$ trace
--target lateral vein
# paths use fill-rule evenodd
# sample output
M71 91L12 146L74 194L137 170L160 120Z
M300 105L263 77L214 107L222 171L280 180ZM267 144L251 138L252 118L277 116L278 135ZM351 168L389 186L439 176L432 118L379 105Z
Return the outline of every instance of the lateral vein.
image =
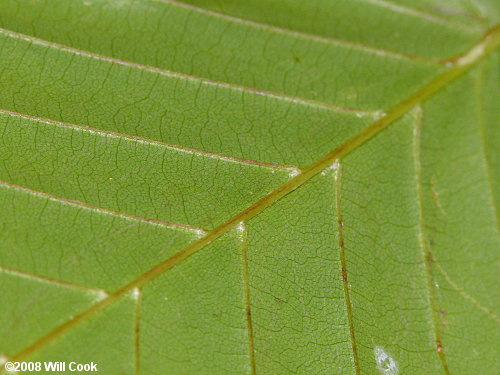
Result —
M428 297L432 324L434 332L436 351L445 375L450 375L446 360L445 353L442 342L436 299L434 281L432 267L433 257L430 248L424 219L423 206L424 197L422 187L422 176L420 150L421 125L423 113L423 109L417 106L417 118L414 122L413 135L413 153L415 174L416 176L415 181L417 196L418 224L419 229L418 234L418 239L422 254L428 293Z
M212 16L221 19L239 24L250 26L255 28L268 30L276 33L293 36L300 39L311 40L325 44L335 45L341 47L351 48L359 51L375 53L380 56L384 56L392 58L407 60L412 60L416 62L431 64L440 64L442 61L430 59L416 55L387 49L360 43L307 33L247 19L234 16L203 8L177 0L150 0L157 2L168 3L200 13ZM453 25L438 18L432 18L433 22L442 24ZM425 20L430 21L432 17L428 16ZM470 29L469 32L473 31L477 34L477 30ZM415 11L411 15L415 16ZM404 14L410 14L409 11Z
M255 165L270 168L288 170L295 173L299 168L293 165L289 165L266 162L227 155L198 149L179 145L127 134L101 129L86 125L81 125L44 118L11 111L0 108L0 116L4 114L13 117L20 117L29 120L33 120L48 126L54 126L64 128L69 128L81 131L85 131L94 134L105 136L109 136L120 139L125 139L142 143L161 146L171 150L191 154L195 154L199 156L217 159L244 164Z
M356 375L360 375L361 373L355 335L354 323L350 293L350 288L348 280L346 256L345 251L345 247L343 235L343 222L341 202L342 170L342 165L340 164L340 160L336 160L337 165L335 173L335 194L337 214L337 220L339 245L341 265L341 269L346 305L347 315L350 332L351 344L352 347L354 364Z
M11 38L23 39L31 43L55 49L76 55L84 56L92 59L104 61L145 71L149 71L155 73L166 76L178 78L211 86L222 87L241 92L248 92L253 94L262 95L279 100L300 105L323 108L336 111L349 112L357 114L361 116L368 116L375 117L379 115L380 111L358 109L345 107L333 104L286 94L281 92L277 92L245 86L187 74L124 60L88 51L49 41L9 30L0 28L0 35L3 34ZM435 65L440 65L436 62Z
M27 193L61 203L75 206L109 215L117 216L136 221L154 224L177 229L184 229L196 233L196 235L200 237L207 233L207 230L185 224L176 223L153 219L115 211L92 205L79 201L73 200L32 189L22 186L1 180L0 181L0 187L4 186L5 187L23 191Z

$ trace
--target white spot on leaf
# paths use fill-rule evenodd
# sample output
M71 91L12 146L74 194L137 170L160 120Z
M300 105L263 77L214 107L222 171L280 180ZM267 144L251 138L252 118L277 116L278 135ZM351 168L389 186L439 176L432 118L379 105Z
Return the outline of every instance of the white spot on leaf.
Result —
M297 168L292 168L289 173L290 178L291 177L295 177L299 175L300 173L301 175L301 170Z
M99 291L97 291L96 296L96 302L102 301L103 300L108 297L108 295L105 291L101 290Z
M131 292L132 296L135 300L139 300L140 298L140 292L139 288L134 288Z
M334 171L338 169L340 165L338 159L337 159L328 167L324 169L321 173L322 176L326 176L329 171Z
M195 231L195 235L197 239L199 239L205 236L206 234L206 232L205 231L200 229L196 229Z
M374 349L375 358L377 367L381 374L388 375L395 375L399 374L398 366L394 359L386 352L384 348L377 346Z
M235 228L236 232L238 236L241 241L245 241L245 237L246 227L244 222L242 220Z
M246 228L245 229L245 224L244 222L240 222L236 227L235 229L239 232L242 233L244 233Z
M485 52L484 45L480 44L479 44L468 53L464 56L457 60L456 64L460 66L469 65L473 63L479 59Z

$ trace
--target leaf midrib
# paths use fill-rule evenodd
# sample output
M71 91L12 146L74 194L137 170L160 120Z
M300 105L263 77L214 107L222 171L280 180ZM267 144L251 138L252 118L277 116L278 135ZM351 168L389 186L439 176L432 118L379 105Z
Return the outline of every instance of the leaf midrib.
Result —
M59 336L136 289L140 288L166 271L222 236L240 224L246 222L266 209L282 198L307 182L319 173L332 165L334 161L341 158L368 141L381 132L416 106L422 103L464 74L497 48L500 43L500 26L496 26L487 32L479 43L455 62L450 68L433 79L414 93L387 112L385 116L375 122L306 168L299 174L282 185L266 196L239 213L174 255L150 269L128 284L114 292L104 299L72 318L9 359L13 361L20 361L54 340Z

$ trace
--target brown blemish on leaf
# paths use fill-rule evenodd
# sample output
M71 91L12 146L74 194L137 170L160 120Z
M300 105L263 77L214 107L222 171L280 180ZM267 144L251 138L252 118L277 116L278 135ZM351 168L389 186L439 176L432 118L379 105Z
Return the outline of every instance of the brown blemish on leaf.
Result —
M445 311L446 310L440 309L439 314L440 312L441 321L444 328L447 328L447 312Z

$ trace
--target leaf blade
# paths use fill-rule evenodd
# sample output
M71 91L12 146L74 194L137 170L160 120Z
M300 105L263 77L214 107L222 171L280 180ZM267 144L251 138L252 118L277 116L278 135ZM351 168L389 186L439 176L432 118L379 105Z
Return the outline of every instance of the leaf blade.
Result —
M158 264L113 293L108 297L77 316L69 320L54 331L43 337L32 345L19 353L15 358L19 359L27 355L35 354L40 351L50 350L51 346L56 347L61 347L61 343L68 342L67 337L73 337L75 330L82 333L81 328L87 325L88 322L94 321L105 315L105 312L115 308L122 302L129 298L131 293L137 295L136 290L143 287L146 288L150 285L155 282L157 277L163 278L165 271L170 270L166 275L173 275L178 269L186 264L196 258L199 254L192 255L219 238L226 238L233 228L240 225L241 221L251 220L262 218L268 213L276 207L280 205L296 193L299 193L313 181L315 176L319 174L335 160L339 157L345 157L347 161L357 155L365 155L360 157L361 163L352 163L352 170L357 171L362 171L368 165L381 162L381 160L376 158L372 161L372 156L369 149L378 143L384 145L386 141L388 145L394 144L398 147L406 148L399 157L403 156L403 165L395 154L391 152L390 147L382 147L382 152L390 156L390 160L395 160L394 165L404 166L408 166L410 158L408 157L409 143L408 129L403 126L396 127L392 127L383 133L379 134L384 129L397 120L401 124L411 118L411 114L406 115L413 107L427 101L432 103L433 95L454 82L458 78L465 73L483 57L490 52L499 43L494 31L487 37L468 54L452 62L451 67L442 74L409 97L388 112L387 116L364 129L355 136L322 158L318 160L309 167L304 169L303 173L282 185L269 195L229 219L223 224L211 231L203 238L193 242L182 250L166 260ZM373 342L369 343L364 346L360 352L360 360L358 366L355 371L373 373L378 370L384 372L398 373L401 368L411 372L418 371L419 367L429 366L433 368L437 368L436 362L429 359L434 355L438 354L443 351L442 343L438 338L437 342L426 342L424 339L426 333L432 332L430 321L431 313L426 313L432 309L426 308L425 302L423 310L428 311L425 313L417 313L416 310L422 310L419 306L409 315L403 310L396 308L392 310L386 310L397 320L403 317L417 317L418 325L424 321L423 317L428 316L428 327L423 329L402 331L406 338L410 338L410 343L404 343L411 346L414 343L422 344L423 347L430 348L420 355L404 353L401 349L393 346L390 350ZM397 232L397 240L410 244L413 251L418 243L417 237L418 231L417 229L418 225L416 217L419 216L417 207L418 205L410 199L405 199L415 194L415 185L414 176L403 168L407 178L402 181L398 181L399 187L395 184L390 185L392 190L384 191L382 183L376 183L375 188L367 191L367 199L372 198L377 199L381 198L386 201L390 201L394 197L403 195L402 201L405 206L403 211L409 213L409 219L402 214L393 216L401 217L401 222L410 221L412 225L394 230L399 223L396 224L393 229L383 233L382 242L385 243ZM135 305L127 308L130 313L123 314L127 317L123 322L123 326L127 326L127 338L123 337L122 343L128 343L124 349L131 357L135 354L135 363L124 371L131 372L133 366L135 371L140 370L141 366L141 346L139 345L141 338L137 336L138 318L137 312L141 310ZM240 305L238 318L240 322L240 330L249 330L250 325L245 326L245 313L248 313L248 305L245 309L245 298L248 303L248 294L246 298L243 291L245 283L243 279L242 285L236 288L240 299ZM256 327L257 336L255 335L257 368L265 372L269 372L269 361L259 362L259 347L266 336L259 332L258 325ZM295 364L295 359L284 356L277 359L286 359L286 362L292 363L297 371L302 371L305 365L309 366L312 362L320 363L321 361L303 361ZM404 287L398 292L391 291L387 294L394 296L387 305L397 304L400 298L408 298L401 291L409 288ZM350 321L356 322L356 317L363 308L363 304L356 303L353 307L353 313ZM120 364L108 357L101 360L109 364L110 367L105 370L112 373L112 368L119 368ZM244 275L245 261L239 271L230 272L231 277L241 278L245 279ZM413 274L422 276L426 274L422 270L426 262L420 262L416 261L412 264L421 270ZM401 358L394 356L394 353L409 356L413 356L413 360L406 362L401 362ZM450 282L450 278L444 267L440 272L450 285L458 285L454 281ZM341 274L344 278L344 293L349 292L351 287L350 285L346 284L345 268L341 270ZM69 346L74 348L84 356L88 355L87 351L78 349L79 345L69 344ZM454 365L463 370L468 371L474 369L465 367L454 359ZM395 177L388 171L381 168L381 174L385 173L389 181ZM248 355L248 361L250 364L246 366L247 370L256 372L255 367L252 371L252 363L251 355ZM382 311L388 307L380 304L375 307L374 311ZM373 231L373 226L365 225L361 230L368 231ZM363 190L362 186L353 190L354 194L359 194ZM411 282L411 278L402 277L402 282L407 284ZM380 332L376 333L375 338L388 338ZM303 317L299 316L291 321L298 324ZM320 339L319 332L314 331L313 339ZM103 342L98 340L93 347L100 348ZM290 226L293 230L301 226L297 222ZM360 340L369 340L370 336L366 335L361 335ZM353 179L345 186L355 185L358 182ZM302 107L304 102L294 103L293 107ZM256 279L249 268L249 280ZM387 321L386 326L391 326L397 327L394 322ZM271 346L271 351L283 343L276 342L276 344ZM325 203L322 207L318 207L318 210L323 209L332 204ZM339 203L338 194L337 192L337 199L332 199L334 205ZM351 243L352 234L347 234L346 239ZM401 262L401 268L406 270L407 263ZM355 278L356 283L367 281L360 278ZM430 361L419 362L425 355ZM312 246L304 246L305 251L311 251ZM315 349L313 354L321 354L321 349ZM299 308L307 308L307 304L305 305L297 304ZM306 298L315 299L311 294L306 294ZM282 241L278 241L276 245L281 246L286 239ZM328 281L324 281L319 287L328 285ZM358 326L363 333L363 325L358 322ZM345 334L345 341L349 341L349 334ZM377 213L373 213L370 217L377 218ZM202 268L207 270L214 265L210 265ZM196 342L202 342L204 338L198 338ZM211 255L213 254L204 252L200 255ZM348 211L355 212L355 210L352 206ZM459 292L460 297L464 297L465 294ZM473 297L469 295L469 302L473 300ZM356 325L351 325L351 329L356 329ZM228 306L220 305L221 310ZM355 216L359 218L363 218L361 214ZM436 344L433 352L432 348L432 344ZM24 104L27 104L32 99L28 99ZM288 272L289 276L294 276L293 273ZM216 281L215 278L210 278L210 281ZM378 281L374 283L373 287L377 286ZM300 293L293 293L294 296L300 295ZM327 314L326 317L331 319L331 315ZM134 328L136 333L136 338L133 334ZM188 366L193 365L194 361L188 364ZM373 316L368 316L368 320L373 318ZM365 327L365 333L370 330ZM270 232L271 237L276 233ZM256 240L251 236L250 241ZM408 191L413 193L404 195ZM313 237L313 241L320 237ZM249 253L250 258L255 255ZM392 191L392 196L387 191ZM132 348L136 345L135 352ZM448 371L444 366L443 371ZM277 213L278 219L282 219ZM226 284L223 288L229 288ZM451 295L452 297L456 296L456 293ZM351 337L355 335L351 331ZM348 260L351 255L347 254ZM288 345L289 343L294 340L288 340ZM354 264L359 267L361 264ZM413 262L409 262L410 267ZM336 281L340 281L340 276ZM418 285L426 284L422 282ZM346 302L350 300L346 297ZM348 325L345 323L344 329ZM246 336L251 336L248 332ZM342 369L337 369L337 371L342 371ZM36 105L31 108L37 108ZM83 333L85 336L89 333ZM217 365L217 362L211 363ZM394 132L397 136L392 135ZM332 314L336 317L339 315ZM368 289L367 285L364 289ZM135 328L133 323L135 320ZM257 275L259 271L257 268Z

